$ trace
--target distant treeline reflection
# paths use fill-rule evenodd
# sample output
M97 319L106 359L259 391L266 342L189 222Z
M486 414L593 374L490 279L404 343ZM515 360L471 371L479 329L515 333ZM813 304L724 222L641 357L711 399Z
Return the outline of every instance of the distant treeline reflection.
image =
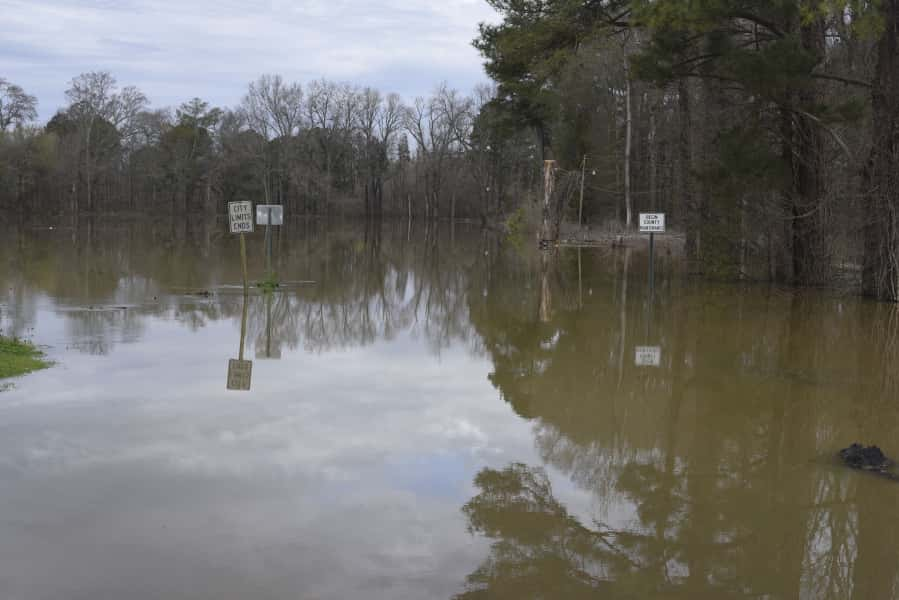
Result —
M612 597L669 597L894 598L899 572L899 522L892 518L899 486L844 469L826 459L853 440L877 442L895 457L899 350L899 313L896 308L820 291L794 292L766 286L711 285L686 278L678 258L662 255L654 297L648 293L645 255L632 249L562 250L546 258L528 248L520 249L475 226L411 226L401 222L336 226L309 220L287 221L276 239L277 269L286 286L271 297L271 343L282 349L324 352L410 335L424 341L432 352L459 345L490 361L490 383L517 414L533 423L535 445L542 460L596 499L596 523L571 515L541 468L519 465L483 471L474 482L480 491L463 509L472 531L494 540L491 555L469 578L464 597L585 597L603 590ZM173 319L198 332L213 321L232 320L237 333L241 316L240 271L237 240L216 228L177 219L126 224L99 223L74 230L12 229L1 236L5 334L21 334L39 318L38 301L50 302L88 352L109 353L117 342L138 342L155 318ZM257 344L269 335L265 297L258 293L249 306L248 341ZM658 346L662 357L658 367L635 365L636 346ZM250 237L251 273L262 274L261 236Z

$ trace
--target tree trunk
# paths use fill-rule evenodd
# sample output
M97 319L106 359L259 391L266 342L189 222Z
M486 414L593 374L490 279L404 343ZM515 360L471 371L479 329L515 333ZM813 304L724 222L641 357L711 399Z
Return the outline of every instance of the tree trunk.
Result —
M556 251L552 249L544 249L541 253L541 270L540 293L538 312L538 318L541 323L549 323L552 319L553 309L551 280L553 271L555 267Z
M863 274L863 293L867 296L894 302L899 300L899 246L897 238L897 199L899 195L899 55L899 0L886 0L883 9L885 22L884 29L878 44L878 56L872 98L872 150L865 172L866 194L866 213Z
M656 118L654 109L650 108L648 144L649 178L649 186L650 206L651 210L656 211L659 209L658 200L657 179L658 173L658 154L656 128Z
M809 116L800 113L796 118L796 147L794 151L796 188L793 205L793 270L796 283L803 285L822 283L826 279L829 260L823 242L823 200L825 194L823 172L824 139L821 127ZM821 61L824 55L825 25L822 19L816 18L801 26L802 46ZM813 110L820 103L819 94L814 83L810 83L798 92L799 108L804 112Z
M542 217L539 242L543 245L549 242L555 241L557 236L553 234L553 216L552 204L556 180L556 172L557 168L556 161L548 160L544 162L544 198L542 210Z
M626 216L626 228L630 231L632 224L631 172L631 161L633 134L632 119L632 89L629 63L625 53L624 60L625 82L626 126L625 153L624 160L624 189Z
M686 253L689 261L694 262L699 259L701 236L701 212L696 200L692 177L693 167L693 150L692 137L693 127L691 113L690 91L688 81L683 77L678 84L679 137L678 135L679 167L678 179L679 183L679 201L685 212Z

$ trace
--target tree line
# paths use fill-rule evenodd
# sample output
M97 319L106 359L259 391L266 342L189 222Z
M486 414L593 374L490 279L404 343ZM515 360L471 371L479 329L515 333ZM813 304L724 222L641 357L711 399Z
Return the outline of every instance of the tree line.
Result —
M482 25L474 42L494 83L466 96L442 84L430 96L407 103L394 94L323 80L303 85L267 75L250 84L239 107L218 109L197 98L174 109L150 109L146 97L134 87L119 88L109 73L87 73L73 79L66 94L69 104L44 126L34 126L36 100L6 80L0 86L0 201L23 212L93 213L126 210L223 213L227 201L247 198L286 205L289 214L357 214L430 219L468 217L487 222L536 215L547 190L543 222L554 240L564 219L616 230L633 230L639 211L664 210L673 229L683 232L691 270L710 278L766 280L799 285L829 285L851 280L866 296L899 301L899 145L899 0L712 0L705 2L657 2L650 0L488 0L502 20Z
M897 243L899 84L899 2L852 0L712 0L704 2L656 2L652 0L487 0L503 16L499 24L483 24L475 44L486 59L486 70L499 86L495 103L519 126L534 130L546 159L556 160L562 177L586 174L588 214L632 227L638 210L654 209L667 212L673 225L685 233L687 253L694 270L709 277L761 279L804 285L832 284L847 274L860 281L863 294L895 301L899 295L899 247ZM555 214L571 213L571 185L553 201Z
M197 97L174 108L152 108L146 95L134 86L121 86L109 72L88 72L73 78L65 92L67 103L45 125L37 125L37 99L13 83L0 79L0 202L4 208L23 214L104 214L145 211L168 214L223 213L228 201L245 199L283 205L294 215L363 214L370 216L399 215L410 217L494 219L505 211L503 199L514 196L520 181L536 180L524 174L535 169L524 153L534 151L518 143L514 136L500 135L484 107L494 98L494 87L485 84L466 96L442 83L428 96L406 103L396 94L320 79L305 85L268 74L249 84L239 107L219 108Z

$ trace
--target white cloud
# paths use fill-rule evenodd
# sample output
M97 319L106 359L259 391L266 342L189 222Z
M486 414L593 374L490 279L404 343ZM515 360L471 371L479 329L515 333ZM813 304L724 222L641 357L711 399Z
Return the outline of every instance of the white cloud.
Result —
M0 74L40 97L42 117L48 117L61 105L68 80L82 72L101 69L112 71L121 83L141 86L156 106L173 105L197 95L223 106L236 105L248 82L263 73L280 73L286 78L303 82L322 77L376 86L408 97L424 94L444 79L457 88L468 89L484 78L480 58L471 44L479 22L496 18L484 0L296 0L199 0L176 2L168 0L0 0Z

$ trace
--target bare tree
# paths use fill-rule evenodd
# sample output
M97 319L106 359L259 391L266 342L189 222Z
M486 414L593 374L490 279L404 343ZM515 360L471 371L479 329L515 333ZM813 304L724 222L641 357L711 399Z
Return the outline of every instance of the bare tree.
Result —
M309 91L306 105L307 119L323 153L325 178L325 212L330 211L330 190L332 186L332 176L333 148L337 131L339 94L338 85L322 79L312 82L309 86Z
M405 108L399 95L395 93L392 93L387 96L386 100L380 112L378 120L378 129L382 144L387 144L391 143L397 132L401 129L404 110Z
M267 200L283 202L282 194L283 186L281 182L288 176L289 167L294 161L292 140L302 127L304 105L302 86L298 83L285 83L280 75L263 75L256 81L249 84L247 93L243 99L241 107L246 122L251 130L258 134L255 152L260 160L256 162L261 168L260 175ZM276 156L272 157L273 148L269 145L272 141L277 149ZM274 183L278 194L274 193L273 187Z
M425 215L430 218L439 218L440 196L446 176L446 165L453 153L461 151L462 147L460 140L470 120L468 114L470 101L459 95L457 91L448 88L446 84L441 84L429 99L417 98L413 106L406 111L405 124L406 129L416 142L418 158L425 172L424 178Z
M358 124L362 138L363 148L362 152L364 168L366 175L364 194L365 215L370 216L377 211L378 184L377 180L380 164L381 146L377 130L378 124L382 111L383 99L379 91L366 86L360 93L359 98Z
M244 105L251 107L251 115L255 123L264 123L264 133L282 138L288 138L296 134L302 122L303 102L303 93L302 86L298 83L285 83L280 75L263 75L256 82L250 83Z
M377 128L380 144L379 164L380 170L377 183L377 211L379 215L383 212L383 174L389 170L391 157L396 143L396 136L401 129L405 108L399 95L395 93L389 93L379 112Z
M0 77L0 132L6 131L11 127L20 127L37 118L37 100L35 96L25 93L22 88Z
M147 98L135 87L127 87L118 92L116 79L107 71L83 73L72 80L69 88L65 93L70 103L68 114L77 127L81 144L81 162L85 173L87 210L93 210L93 188L95 143L96 139L95 132L99 122L104 122L113 127L123 139L127 139L138 132L138 116L147 105Z
M385 99L377 89L365 88L357 94L358 102L358 129L361 136L363 164L366 177L364 196L366 215L381 215L383 208L383 178L389 167L389 158L395 135L401 126L403 107L400 97L396 94L391 94Z

